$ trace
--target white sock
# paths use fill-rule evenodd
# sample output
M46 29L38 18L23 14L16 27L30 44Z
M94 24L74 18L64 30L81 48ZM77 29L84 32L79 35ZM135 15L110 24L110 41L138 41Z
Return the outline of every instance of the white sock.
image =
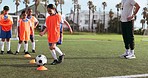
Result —
M10 42L11 41L7 42L7 51L10 51Z
M59 53L60 56L64 54L62 52L56 45L55 50L55 51Z
M51 50L52 58L53 56L54 60L57 60L57 58L55 50Z
M21 47L21 45L22 44L18 43L17 52L19 52Z
M36 41L32 42L32 50L35 50L35 42Z
M1 51L4 51L4 43L6 43L2 41L1 44Z
M28 52L28 43L26 43L25 46L25 52Z
M131 54L134 54L134 50L131 50Z

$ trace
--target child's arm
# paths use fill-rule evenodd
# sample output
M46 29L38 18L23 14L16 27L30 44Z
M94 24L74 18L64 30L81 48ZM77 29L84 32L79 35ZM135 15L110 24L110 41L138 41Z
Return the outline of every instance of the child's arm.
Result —
M73 33L72 29L69 23L65 20L64 21L64 22L69 29L71 34L72 33Z
M39 35L42 36L47 32L47 28L46 27L42 33L41 31Z

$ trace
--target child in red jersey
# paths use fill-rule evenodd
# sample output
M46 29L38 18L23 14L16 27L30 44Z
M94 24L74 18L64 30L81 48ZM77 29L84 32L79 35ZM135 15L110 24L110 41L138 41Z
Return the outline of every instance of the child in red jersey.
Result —
M19 54L19 52L22 42L26 43L25 44L24 46L25 50L25 54L29 54L28 49L28 42L30 38L30 29L32 25L30 20L28 19L27 18L27 14L25 10L21 12L23 13L21 15L22 17L19 21L18 31L19 41L16 53L15 54L15 55Z
M64 58L64 54L62 52L56 45L60 38L60 29L61 15L57 13L57 11L54 5L53 4L49 4L47 7L47 10L50 15L50 17L49 15L46 19L46 27L43 32L40 33L41 37L42 36L47 32L48 41L50 50L51 50L52 58L53 56L54 60L51 64L51 65L55 65L62 62L63 58ZM59 58L57 58L56 53L57 51L59 54Z
M1 31L1 35L0 33L1 37L1 42L2 40L1 45L1 54L4 54L4 45L6 39L7 45L7 54L14 54L11 52L10 45L10 39L12 35L11 31L13 22L12 18L9 14L8 16L9 8L8 6L4 6L3 9L3 13L4 14L0 15L0 21Z

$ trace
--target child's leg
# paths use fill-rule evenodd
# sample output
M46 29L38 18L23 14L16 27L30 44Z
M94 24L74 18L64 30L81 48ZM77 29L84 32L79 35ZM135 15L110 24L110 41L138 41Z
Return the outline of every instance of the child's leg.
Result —
M34 36L32 35L30 35L30 39L32 43L32 52L35 53L35 43Z
M52 57L55 59L53 60L57 60L57 56L55 50L55 48L56 44L54 43L51 44L51 46L49 42L50 47L49 47L51 51Z
M18 52L19 52L21 47L22 41L20 40L18 44L17 51Z
M7 51L10 51L10 38L6 39L7 41Z
M55 50L60 56L63 55L62 51L56 46L55 45Z
M3 37L1 40L1 54L5 53L4 52L4 47L5 39Z
M25 53L28 52L28 41L24 41L25 45L24 44L25 48Z

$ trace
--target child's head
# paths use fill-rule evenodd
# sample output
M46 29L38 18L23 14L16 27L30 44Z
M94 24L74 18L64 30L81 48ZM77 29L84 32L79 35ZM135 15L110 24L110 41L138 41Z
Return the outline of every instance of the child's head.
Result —
M54 5L53 4L49 4L47 7L47 10L50 15L52 15L56 13L57 13L57 11Z
M4 6L3 9L3 13L4 15L8 14L9 11L9 7L8 6Z
M23 10L21 14L22 19L25 19L27 16L26 10Z
M30 8L28 8L27 12L28 16L32 15L32 9Z

